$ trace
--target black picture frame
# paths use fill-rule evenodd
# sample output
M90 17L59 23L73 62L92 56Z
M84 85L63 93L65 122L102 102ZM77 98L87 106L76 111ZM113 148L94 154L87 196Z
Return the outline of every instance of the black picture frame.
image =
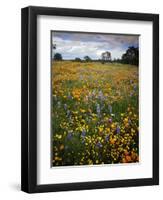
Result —
M32 6L22 9L21 14L21 78L22 76L21 85L21 155L21 190L29 193L46 192L63 191L72 190L95 189L105 188L126 187L136 186L159 185L159 14L132 13L124 12L103 11L95 10L69 9L63 8L38 7ZM111 19L135 20L144 21L151 21L153 24L153 156L153 178L148 178L121 180L106 181L84 182L56 184L37 185L37 15L48 15L79 17Z

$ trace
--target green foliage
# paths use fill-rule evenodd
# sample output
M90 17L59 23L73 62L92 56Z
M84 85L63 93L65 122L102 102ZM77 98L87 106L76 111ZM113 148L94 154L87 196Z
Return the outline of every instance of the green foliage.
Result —
M84 60L87 62L90 62L91 60L92 59L88 56L84 56Z
M128 48L125 54L122 55L122 63L134 65L137 65L138 67L139 61L139 49L134 47L135 46L132 46Z
M60 53L56 53L55 52L54 57L53 59L57 61L61 61L62 59L62 55Z
M77 62L81 62L81 59L78 57L77 56L74 60Z

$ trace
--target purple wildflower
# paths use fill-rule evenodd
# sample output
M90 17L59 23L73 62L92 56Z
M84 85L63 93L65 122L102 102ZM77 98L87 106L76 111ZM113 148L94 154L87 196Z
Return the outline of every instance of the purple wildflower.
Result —
M134 93L135 92L131 92L130 95L130 97L132 97Z
M134 83L133 82L133 80L130 80L130 84Z
M79 77L80 80L83 80L83 76L81 74Z
M131 124L131 120L129 118L128 123Z
M84 129L81 134L81 137L84 138L85 138L86 134L86 131Z
M100 106L101 105L97 104L96 109L98 115L100 115L101 109L100 111Z
M103 92L100 90L98 94L98 98L101 100L105 99L104 98Z
M116 129L116 133L119 134L120 133L120 129L119 125Z
M70 140L71 140L73 135L72 134L70 131L67 136L67 139Z
M67 110L67 115L69 118L70 112L70 110Z
M111 123L112 123L112 118L109 118L108 122Z
M135 84L133 88L134 90L135 92L137 88L137 87Z
M72 97L70 93L69 92L67 98L70 99L72 99Z
M96 143L97 147L101 148L103 145L102 146L101 142L97 142L97 145Z
M108 142L110 137L108 134L105 138L105 141Z
M83 138L81 142L83 145L85 142L85 140Z
M67 110L67 104L64 104L64 109Z

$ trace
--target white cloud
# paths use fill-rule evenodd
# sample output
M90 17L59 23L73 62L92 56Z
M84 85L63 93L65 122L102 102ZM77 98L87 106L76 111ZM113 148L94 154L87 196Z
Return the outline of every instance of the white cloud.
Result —
M97 59L101 57L101 53L105 51L110 51L112 56L112 58L121 58L121 56L126 50L130 45L138 46L138 36L115 35L111 35L93 34L69 33L61 32L54 32L52 39L52 44L56 44L56 48L55 52L57 52L61 53L64 59L75 59L73 58L78 57L82 58L86 55L90 56L93 59Z

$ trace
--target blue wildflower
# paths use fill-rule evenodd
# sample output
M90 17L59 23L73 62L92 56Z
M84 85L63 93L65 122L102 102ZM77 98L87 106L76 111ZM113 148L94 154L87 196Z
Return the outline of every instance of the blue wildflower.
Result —
M102 146L101 142L99 142L95 145L97 145L97 147L101 148L103 145Z
M137 87L135 84L133 88L134 90L135 92L137 88Z
M101 105L97 104L96 109L98 115L100 115L101 109L100 111L100 106Z
M64 104L64 109L67 110L67 104Z
M103 92L100 90L98 94L98 98L101 100L105 99L104 98Z
M83 80L83 76L81 74L79 77L80 80Z
M67 98L70 99L72 99L72 97L70 93L69 92Z
M67 110L67 115L69 118L70 112L70 110Z
M131 120L129 118L128 123L131 124Z
M70 131L67 136L67 139L70 140L71 140L73 135L72 134Z
M119 134L120 133L120 129L119 125L116 129L116 133Z
M84 138L81 142L83 145L85 142Z
M81 137L84 138L85 138L86 134L86 131L84 129L81 134Z
M135 92L131 92L130 95L130 97L132 97L134 93Z
M112 107L109 103L108 108L110 113L112 113Z
M105 138L105 141L108 142L110 137L108 134Z

